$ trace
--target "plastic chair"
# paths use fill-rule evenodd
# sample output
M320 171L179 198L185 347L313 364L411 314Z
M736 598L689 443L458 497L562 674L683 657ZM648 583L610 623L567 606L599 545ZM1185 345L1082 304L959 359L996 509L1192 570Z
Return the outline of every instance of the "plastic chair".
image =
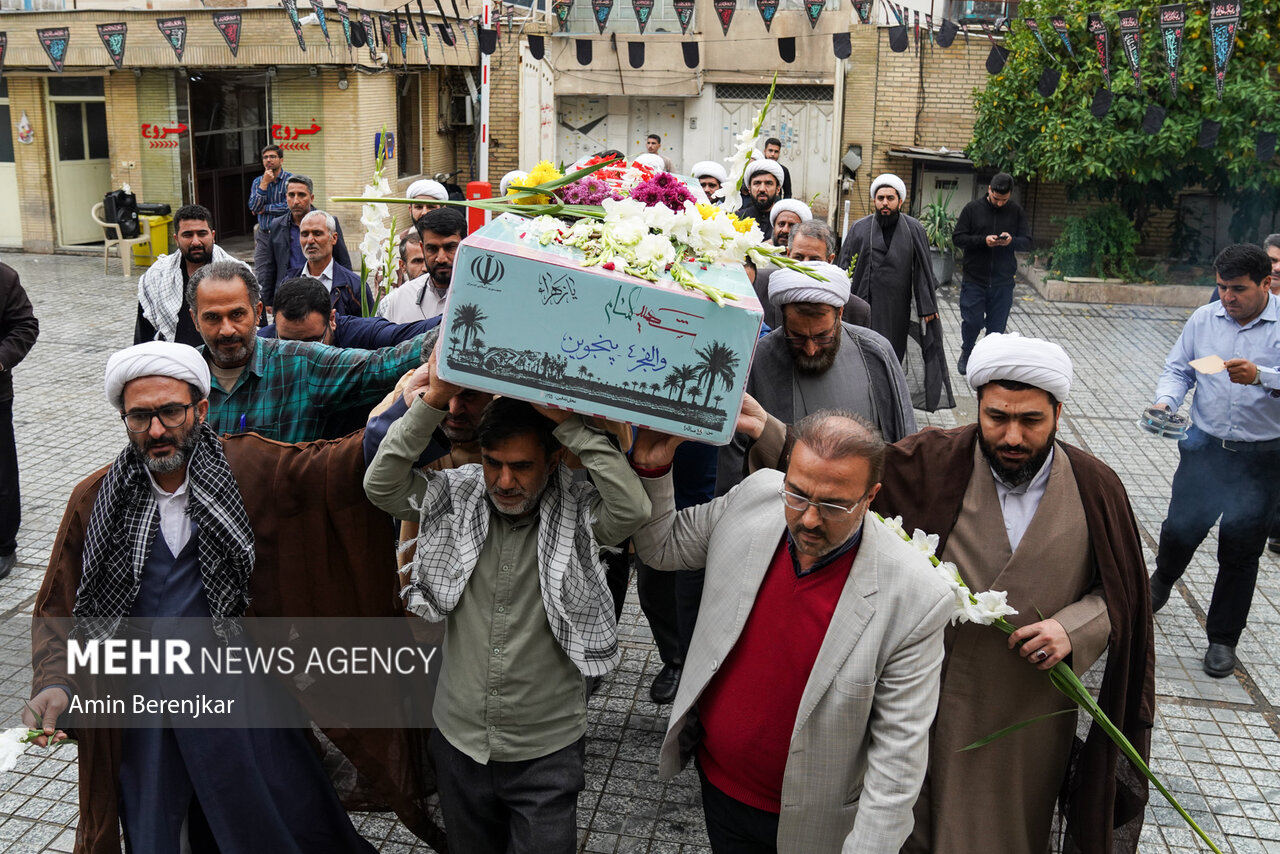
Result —
M104 272L109 272L109 254L112 247L117 246L122 265L122 275L127 277L131 274L132 250L135 245L150 244L151 238L150 223L145 219L139 218L140 235L133 238L122 238L119 224L104 220L104 202L98 202L92 206L90 215L95 222L104 229L104 235L114 232L116 237L104 236Z

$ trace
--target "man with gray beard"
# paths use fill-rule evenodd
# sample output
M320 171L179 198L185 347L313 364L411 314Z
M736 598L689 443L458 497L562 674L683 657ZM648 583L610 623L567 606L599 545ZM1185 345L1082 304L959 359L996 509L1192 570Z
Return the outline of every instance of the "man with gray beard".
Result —
M768 299L780 311L781 325L759 341L745 389L769 413L785 423L795 423L810 414L825 409L849 411L867 418L890 443L916 431L915 420L904 374L889 342L877 332L842 321L841 314L850 296L850 281L838 267L826 262L807 262L803 265L822 278L814 278L796 269L777 269L770 275ZM744 477L743 458L752 441L739 433L730 444L721 448L717 472L717 495L723 495Z

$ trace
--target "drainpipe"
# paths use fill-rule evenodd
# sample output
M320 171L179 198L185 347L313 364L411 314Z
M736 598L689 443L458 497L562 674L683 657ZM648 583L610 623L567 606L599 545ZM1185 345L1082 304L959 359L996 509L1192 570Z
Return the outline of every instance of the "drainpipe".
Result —
M839 212L839 190L842 171L838 159L844 149L843 136L843 128L845 112L845 82L848 60L835 59L835 76L833 94L833 126L831 147L833 166L828 190L829 194L829 211L828 222L833 229L837 227ZM839 237L844 237L842 232Z

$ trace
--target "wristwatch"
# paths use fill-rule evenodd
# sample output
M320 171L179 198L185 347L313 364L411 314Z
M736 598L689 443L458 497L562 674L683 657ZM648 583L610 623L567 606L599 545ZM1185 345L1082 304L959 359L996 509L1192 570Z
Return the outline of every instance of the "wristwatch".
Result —
M1260 369L1255 367L1255 377L1251 384L1252 385L1262 385Z

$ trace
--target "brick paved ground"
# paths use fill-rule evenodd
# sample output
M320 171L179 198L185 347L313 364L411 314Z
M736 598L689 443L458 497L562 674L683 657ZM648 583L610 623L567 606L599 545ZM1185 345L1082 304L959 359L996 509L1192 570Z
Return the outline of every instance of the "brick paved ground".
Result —
M16 419L24 503L18 568L0 587L0 726L13 726L29 686L28 616L67 497L75 482L112 459L125 442L121 425L102 399L102 370L109 352L131 343L135 306L135 282L101 272L100 261L91 257L6 255L3 260L19 269L42 323L41 338L29 359L16 370ZM1249 628L1240 644L1241 671L1233 678L1212 681L1199 669L1205 643L1202 627L1215 570L1211 537L1157 623L1159 716L1153 740L1154 768L1211 835L1234 852L1280 852L1280 721L1272 704L1280 701L1280 661L1269 653L1280 640L1280 582L1275 555L1265 554ZM1188 313L1182 310L1049 304L1020 289L1010 329L1059 340L1075 359L1077 378L1060 433L1103 458L1119 472L1130 493L1151 562L1176 459L1174 443L1139 432L1133 424ZM589 714L588 787L579 801L583 852L707 852L695 779L689 771L665 785L656 778L656 758L666 712L648 701L648 686L661 664L632 592L623 619L624 656L621 666L591 701ZM0 784L0 849L8 851L70 851L76 815L74 747L47 756L33 749ZM1171 809L1154 793L1141 846L1143 853L1202 850ZM379 815L359 815L360 829L383 851L427 851L395 823ZM969 421L973 414L973 396L958 387L959 408L924 420L944 426ZM955 293L944 289L942 313L953 357L959 330Z

